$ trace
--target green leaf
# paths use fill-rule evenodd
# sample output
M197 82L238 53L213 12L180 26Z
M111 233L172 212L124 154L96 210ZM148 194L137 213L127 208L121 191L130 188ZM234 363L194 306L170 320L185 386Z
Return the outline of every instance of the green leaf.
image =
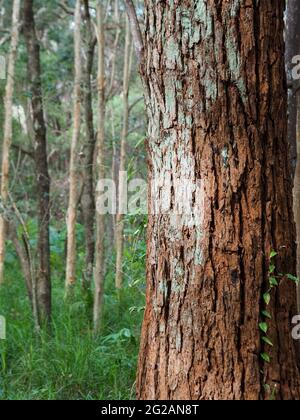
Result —
M260 355L263 360L268 363L270 363L271 359L269 355L266 353L261 353L261 355Z
M267 304L265 305L269 305L270 301L271 301L271 297L270 292L269 294L268 292L264 294L263 296L264 302Z
M266 384L264 384L264 388L266 392L271 393L271 389L270 385Z
M276 267L274 267L276 266L272 264L271 266L270 264L269 271L270 274L274 273Z
M278 255L278 253L276 251L272 250L270 255L270 259L271 259Z
M260 330L264 332L265 333L267 333L268 329L268 327L267 323L260 323L259 326Z
M298 284L299 283L299 279L296 277L290 274L287 274L287 277L288 279L293 281Z
M279 284L276 278L274 277L270 277L269 280L271 286L276 287L279 285Z
M272 316L268 311L264 310L263 312L262 310L262 315L267 318L270 319L272 319Z
M262 337L262 341L269 345L269 346L273 347L274 346L272 342L269 338L265 336L266 337Z

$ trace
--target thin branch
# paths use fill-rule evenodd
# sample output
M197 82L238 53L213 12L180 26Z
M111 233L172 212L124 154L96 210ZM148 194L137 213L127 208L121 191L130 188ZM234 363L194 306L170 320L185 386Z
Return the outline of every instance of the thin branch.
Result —
M29 267L31 284L32 300L32 304L33 314L35 325L35 329L37 333L40 331L40 322L38 306L37 293L37 282L35 266L33 257L31 249L30 238L27 228L26 224L15 202L9 193L9 198L11 202L12 207L15 216L19 222L22 228L23 232L22 237L25 249L27 256Z
M65 1L62 1L58 3L59 7L63 9L65 12L66 13L70 15L74 15L74 10L67 5Z
M144 124L141 124L137 126L128 131L127 136L129 136L134 133L135 133L139 130L143 128L144 128Z
M24 149L20 146L16 144L12 144L12 148L22 153L23 154L28 156L32 158L33 160L34 158L34 153L30 151Z
M10 40L11 36L10 32L9 34L8 32L0 41L0 46L4 45L4 44Z
M140 62L142 61L143 55L144 46L141 29L138 20L136 12L135 7L132 0L125 0L125 6L127 14L129 19L132 35L135 48L137 56Z
M144 99L143 97L140 97L138 98L131 104L129 108L129 112L131 112L136 105Z

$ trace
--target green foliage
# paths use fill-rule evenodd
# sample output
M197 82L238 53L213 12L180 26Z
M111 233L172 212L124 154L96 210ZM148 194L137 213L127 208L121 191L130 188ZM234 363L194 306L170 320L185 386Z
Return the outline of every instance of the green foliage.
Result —
M274 400L276 400L277 390L277 388L275 384L272 388L270 385L266 384L264 386L265 391L269 397L271 401Z
M265 305L269 305L271 300L271 297L269 292L268 292L264 294L263 296L264 302L267 304Z
M262 332L267 333L268 329L268 324L266 323L260 323L259 326L261 331L264 331Z
M267 337L262 337L262 341L272 347L273 347L273 344L271 340ZM265 332L267 332L266 330Z
M6 286L0 291L1 313L7 320L7 341L0 341L0 400L65 400L97 400L108 399L125 400L133 397L132 393L135 377L141 321L143 317L145 265L144 257L145 253L145 220L127 219L128 224L126 236L129 240L125 248L125 258L124 262L125 278L124 288L118 293L114 286L114 259L108 262L104 303L104 315L102 331L98 337L94 337L89 315L85 309L80 281L76 286L71 304L64 303L64 277L61 271L64 258L65 230L51 229L51 261L54 271L53 298L53 319L51 333L43 331L39 339L34 335L31 310L17 259L11 246L8 249L9 263L7 262ZM79 254L83 232L82 226L78 225ZM35 224L30 222L27 226L33 236L35 232ZM83 258L78 262L78 273L82 269Z
M290 274L283 275L282 273L276 275L276 266L274 260L278 253L272 250L270 254L269 261L269 267L268 271L269 277L269 287L266 293L263 294L263 300L266 308L261 312L262 317L264 321L259 323L259 329L261 332L261 340L264 345L268 347L275 347L272 341L267 335L270 328L268 322L272 321L272 315L267 309L271 302L272 298L272 291L279 286L279 282L281 278L285 277L289 280L298 283L299 279L296 277ZM267 394L269 394L271 400L275 399L277 390L275 386L272 390L269 384L265 384L265 390ZM271 356L267 351L263 351L260 355L261 358L264 362L269 363L271 362Z
M261 353L261 356L262 360L263 360L268 363L270 363L271 359L269 355L266 353Z
M273 249L270 254L269 261L270 261L268 270L269 276L269 288L267 292L263 294L263 300L265 304L266 308L261 313L262 317L267 320L259 323L259 328L262 333L261 339L264 344L268 346L273 347L273 343L271 339L266 335L269 329L269 325L267 321L272 320L272 314L266 309L270 304L271 300L271 292L273 288L278 287L279 284L274 273L275 273L276 267L274 263L273 264L274 259L278 254ZM268 363L271 361L271 357L266 351L260 354L262 360Z
M65 213L67 208L70 143L72 128L72 98L74 86L74 62L73 15L64 13L56 0L35 0L34 5L37 31L40 47L42 92L47 135L47 147L51 188L51 220L50 235L53 307L52 331L50 335L45 333L37 340L33 333L32 315L25 288L19 260L12 245L8 240L6 256L6 285L0 292L1 306L0 313L7 318L8 337L6 342L0 342L0 399L122 399L129 398L135 376L140 326L144 308L145 292L145 231L146 221L144 216L125 217L124 287L118 294L114 288L115 258L113 247L107 235L105 239L106 259L106 286L104 300L103 328L99 337L94 338L91 329L91 291L82 289L85 264L85 240L80 204L78 210L76 265L77 284L70 302L64 304L64 292L66 241ZM27 83L27 65L28 57L22 33L19 42L15 73L13 129L13 145L10 155L11 176L9 190L25 222L28 231L34 264L38 263L37 248L38 227L37 218L37 182L33 157L34 142L29 115L28 99L32 96ZM117 55L116 66L112 93L107 102L105 168L107 177L111 176L113 162L118 162L120 153L120 137L123 126L123 64L125 33L123 6L120 4L122 29ZM145 137L144 107L141 82L137 72L131 78L129 101L131 107L127 147L127 169L129 178L147 178L146 152L143 144ZM92 75L92 91L95 131L97 126L97 62L95 53ZM114 44L115 30L108 30L106 34L107 76L108 85L110 81L110 47ZM11 23L11 2L4 1L1 19L4 30L9 30ZM79 155L83 156L86 139L86 127L83 114ZM0 79L0 97L4 97L6 81ZM6 54L9 49L9 40L1 46L1 54ZM3 132L3 106L0 106L0 131ZM110 24L113 10L109 4L106 18ZM84 51L86 39L84 24L82 34ZM73 9L76 1L68 0L67 5ZM78 173L81 177L82 168L79 160ZM90 1L91 5L96 5L97 1ZM18 232L21 241L22 228Z
M299 279L296 277L290 274L287 274L286 277L290 280L291 280L297 284L299 283Z
M262 314L265 318L272 319L272 316L271 315L268 311L264 310L263 309Z

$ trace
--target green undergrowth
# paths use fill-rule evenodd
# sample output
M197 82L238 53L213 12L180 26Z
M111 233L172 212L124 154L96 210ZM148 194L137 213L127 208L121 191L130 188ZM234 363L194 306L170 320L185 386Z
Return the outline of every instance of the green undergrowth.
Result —
M144 296L144 268L145 246L142 229L126 232L128 244L125 250L124 269L124 288L118 294L114 287L114 258L108 258L102 330L98 337L94 337L91 324L90 308L87 307L82 295L80 284L76 286L71 302L64 302L64 276L61 271L63 254L58 244L59 238L52 238L53 290L53 318L51 331L43 331L39 338L34 334L31 311L19 265L12 249L8 250L5 286L0 290L0 314L5 316L7 324L7 340L0 340L0 400L55 400L78 400L112 399L123 400L134 398L134 388L140 329L143 314ZM56 242L57 249L53 248L53 241Z

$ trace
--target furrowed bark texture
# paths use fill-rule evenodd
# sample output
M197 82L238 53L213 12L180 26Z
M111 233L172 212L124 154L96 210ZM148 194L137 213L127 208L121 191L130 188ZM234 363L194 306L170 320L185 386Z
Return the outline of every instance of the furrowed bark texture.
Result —
M50 243L49 234L50 212L50 179L48 169L46 127L44 117L41 77L40 48L36 33L33 6L33 0L24 0L24 35L27 48L28 62L27 66L30 97L30 104L32 117L34 136L34 155L37 186L38 214L38 226L39 226L37 251L38 255L37 290L38 305L40 314L42 320L49 320L51 315L51 284L50 261Z
M149 213L146 313L143 326L137 383L138 399L253 400L271 398L264 386L268 385L278 399L296 399L300 397L299 374L291 332L291 318L295 313L295 285L284 277L272 297L269 307L272 317L268 334L275 345L272 349L261 344L259 326L263 304L262 297L268 288L268 271L270 250L277 249L276 270L282 273L295 272L295 232L292 209L292 190L286 134L286 114L287 100L284 67L283 17L284 0L232 0L164 1L145 0L145 57L142 66L149 122ZM264 350L271 355L271 364L264 363L259 356ZM176 186L191 184L189 193ZM190 207L193 211L179 211L182 204Z

